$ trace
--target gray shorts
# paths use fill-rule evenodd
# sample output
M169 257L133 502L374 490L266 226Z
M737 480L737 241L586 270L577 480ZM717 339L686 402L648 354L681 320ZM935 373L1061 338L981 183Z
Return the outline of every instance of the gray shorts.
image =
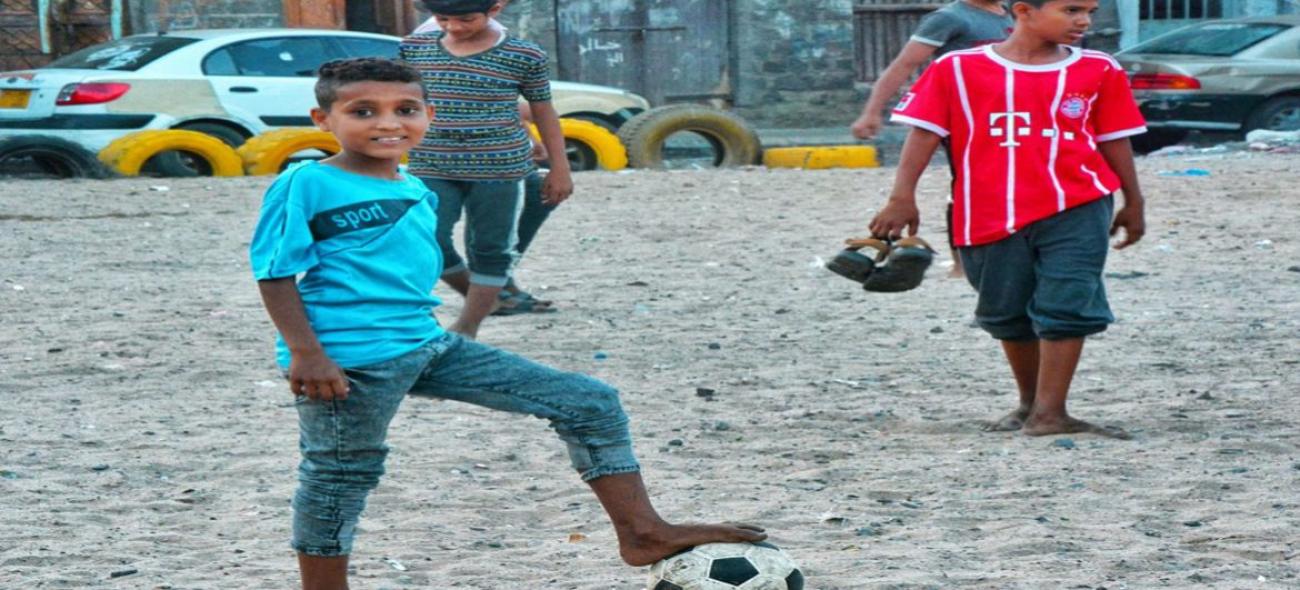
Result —
M995 338L1002 340L1059 339L1082 337L1103 331L1114 321L1105 292L1102 276L1109 245L1109 230L1113 216L1113 196L1107 196L1029 225L1011 236L994 243L958 249L968 280L978 293L976 319L979 325Z

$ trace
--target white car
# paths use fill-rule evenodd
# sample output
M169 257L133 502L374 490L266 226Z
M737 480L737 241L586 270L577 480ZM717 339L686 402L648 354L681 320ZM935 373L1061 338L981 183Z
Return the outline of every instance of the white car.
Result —
M94 154L118 137L140 129L187 129L208 133L235 147L251 136L274 128L310 126L309 110L315 105L313 87L317 68L327 60L351 57L396 57L400 37L347 31L292 29L220 30L215 29L136 35L80 50L35 70L0 73L0 141L17 136L51 136L75 143ZM563 116L589 120L613 129L650 106L643 97L614 88L557 81L552 83L555 108Z

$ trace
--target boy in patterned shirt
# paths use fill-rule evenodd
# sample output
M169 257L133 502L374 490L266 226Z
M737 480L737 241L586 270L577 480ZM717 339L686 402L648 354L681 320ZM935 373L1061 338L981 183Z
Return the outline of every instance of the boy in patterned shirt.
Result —
M1135 244L1145 232L1144 202L1137 179L1129 137L1146 131L1123 69L1107 54L1073 47L1087 30L1099 0L1016 0L1012 6L1017 26L1005 42L946 54L931 65L895 109L892 120L914 126L905 144L890 201L869 224L873 235L894 238L915 233L920 222L915 200L916 183L943 137L951 140L954 181L954 238L971 284L978 292L976 322L1001 343L1019 390L1019 408L989 425L988 430L1018 430L1029 435L1086 432L1127 439L1124 430L1092 424L1069 416L1065 403L1086 336L1103 331L1113 320L1101 279L1110 235L1125 230L1117 249ZM1123 189L1124 207L1114 214L1113 192Z
M466 297L460 316L449 328L474 339L483 320L497 306L499 293L508 282L518 255L518 222L524 202L524 180L535 171L531 142L520 120L517 102L520 95L527 101L546 150L553 155L566 153L557 114L551 102L547 56L538 45L512 37L491 24L502 8L496 0L424 0L443 31L413 34L402 41L399 57L421 73L435 116L425 140L410 153L410 170L440 196L438 240L447 264L441 279ZM556 157L541 189L547 206L561 203L572 193L572 182L567 159ZM462 260L454 247L453 230L463 210L466 218L466 260Z

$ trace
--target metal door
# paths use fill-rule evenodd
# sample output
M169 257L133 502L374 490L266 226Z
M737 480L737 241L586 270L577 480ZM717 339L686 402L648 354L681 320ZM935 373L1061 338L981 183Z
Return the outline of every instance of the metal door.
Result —
M943 5L932 1L914 0L863 0L853 8L853 15L856 81L866 83L875 82L907 42L922 18Z
M560 80L613 86L641 94L656 105L678 102L694 102L711 99L731 100L730 76L731 50L729 42L730 20L730 0L567 0L557 6L558 41L556 57Z
M125 21L124 4L122 0L0 0L0 71L26 69L39 67L60 56L88 46L121 37L125 32L123 28Z

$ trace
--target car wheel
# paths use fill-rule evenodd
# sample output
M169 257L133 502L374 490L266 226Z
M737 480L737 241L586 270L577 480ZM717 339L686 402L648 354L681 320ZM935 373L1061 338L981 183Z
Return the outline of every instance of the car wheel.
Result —
M25 135L12 137L0 141L0 174L47 176L59 178L70 178L83 177L102 178L108 175L104 166L96 159L95 155L78 144L61 138L41 135Z
M175 150L168 150L158 154L145 163L141 170L143 174L165 177L189 177L210 176L214 173L206 160L191 153ZM200 122L179 126L173 129L199 132L216 138L233 148L237 148L245 142L247 138L237 130L221 124Z
M1300 96L1279 96L1271 99L1263 103L1251 114L1246 123L1246 131L1257 129L1264 129L1278 131L1295 131L1300 130Z
M1178 144L1188 136L1189 131L1181 129L1151 129L1145 133L1130 137L1132 147L1135 153L1144 154L1156 151L1162 148Z

